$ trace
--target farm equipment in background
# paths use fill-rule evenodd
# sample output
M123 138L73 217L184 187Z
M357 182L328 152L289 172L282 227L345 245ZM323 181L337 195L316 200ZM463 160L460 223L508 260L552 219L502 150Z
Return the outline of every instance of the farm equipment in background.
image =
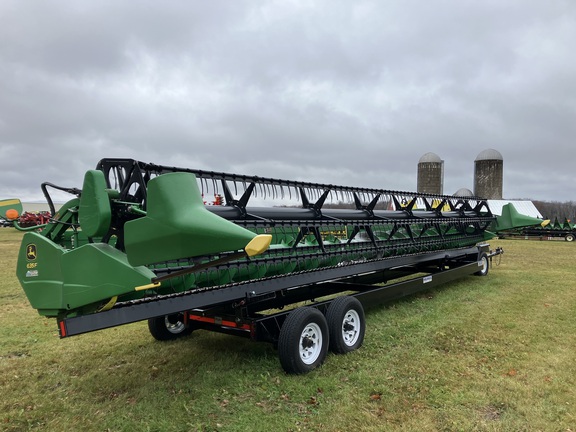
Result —
M572 224L567 218L561 224L556 217L553 223L549 220L542 220L540 224L530 223L532 218L527 219L527 223L523 224L519 222L524 216L519 214L513 207L506 209L507 206L512 206L512 204L508 204L503 207L503 216L497 218L496 228L501 238L517 238L547 240L564 240L572 243L576 238L576 224ZM505 221L510 220L510 222Z
M14 221L18 220L18 218L22 215L23 209L22 202L18 199L5 199L0 201L0 218L1 226L13 226Z
M576 227L566 219L561 225L556 218L555 222L547 226L535 226L506 231L500 234L502 238L518 238L540 240L563 240L569 242L573 242L576 238Z
M41 229L50 221L51 215L49 212L45 211L33 212L23 211L23 205L19 199L0 200L0 220L4 221L3 226L14 226L21 229L26 228Z
M491 251L485 242L496 235L488 229L497 222L486 200L303 182L164 166L127 159L104 159L85 175L82 189L58 187L45 182L42 187L54 217L45 224L41 232L29 231L23 237L16 274L31 304L41 315L57 318L60 335L65 337L147 319L151 333L158 340L174 339L200 328L272 342L278 347L280 360L287 373L307 372L322 363L329 343L334 352L347 352L359 347L365 334L363 305L394 299L469 274L487 275L491 258L503 251ZM55 211L47 186L70 192L74 197ZM310 306L297 308L291 313L283 308L314 299ZM214 196L213 205L205 205L204 196Z
M499 234L512 230L517 230L525 228L534 228L539 229L548 226L550 222L549 220L544 220L519 213L511 202L502 207L502 214L496 218L491 228L494 232L498 232Z
M51 217L50 213L46 211L39 212L24 212L17 220L18 225L24 228L44 226L48 223Z

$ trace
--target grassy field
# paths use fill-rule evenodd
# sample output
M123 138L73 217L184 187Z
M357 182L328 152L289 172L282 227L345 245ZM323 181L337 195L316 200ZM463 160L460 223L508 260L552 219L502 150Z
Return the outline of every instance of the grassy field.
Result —
M345 356L329 355L324 366L305 376L287 376L281 369L273 347L234 337L198 331L185 340L163 343L154 341L143 322L61 340L57 336L56 321L42 318L30 307L14 275L20 234L9 228L0 229L0 382L3 395L0 399L0 430L12 431L346 431L576 431L576 244L498 239L490 244L506 250L499 266L493 266L488 277L469 277L368 312L366 341L361 349Z

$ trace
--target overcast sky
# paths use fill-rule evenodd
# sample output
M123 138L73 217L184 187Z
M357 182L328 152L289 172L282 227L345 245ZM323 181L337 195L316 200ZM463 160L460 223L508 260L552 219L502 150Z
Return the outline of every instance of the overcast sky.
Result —
M125 157L162 164L317 182L416 191L417 165L421 155L432 151L445 161L444 193L451 194L462 187L473 189L474 160L481 151L492 148L500 151L504 160L504 197L564 201L576 200L574 177L576 166L576 0L492 0L262 1L86 1L78 0L46 1L2 0L0 8L0 199L17 197L25 201L42 199L39 184L46 181L69 187L81 187L84 172L106 157Z

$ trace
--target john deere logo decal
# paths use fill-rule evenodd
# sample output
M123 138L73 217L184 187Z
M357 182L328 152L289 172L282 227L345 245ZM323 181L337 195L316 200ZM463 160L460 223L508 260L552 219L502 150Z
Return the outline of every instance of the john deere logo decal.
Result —
M35 244L28 244L27 247L26 252L26 256L29 261L31 261L36 260L37 256L37 248Z

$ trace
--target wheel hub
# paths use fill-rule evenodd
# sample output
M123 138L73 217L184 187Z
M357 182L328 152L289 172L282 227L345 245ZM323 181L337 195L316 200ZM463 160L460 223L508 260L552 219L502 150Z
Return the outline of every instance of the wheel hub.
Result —
M359 337L358 324L360 322L360 318L358 314L355 310L351 309L346 314L343 321L342 326L342 336L343 340L346 345L351 346L355 344Z
M299 354L303 363L308 364L314 363L320 355L322 346L322 332L319 326L315 323L309 323L301 333Z
M304 337L302 340L302 347L305 349L313 348L314 342L311 338L307 337Z

